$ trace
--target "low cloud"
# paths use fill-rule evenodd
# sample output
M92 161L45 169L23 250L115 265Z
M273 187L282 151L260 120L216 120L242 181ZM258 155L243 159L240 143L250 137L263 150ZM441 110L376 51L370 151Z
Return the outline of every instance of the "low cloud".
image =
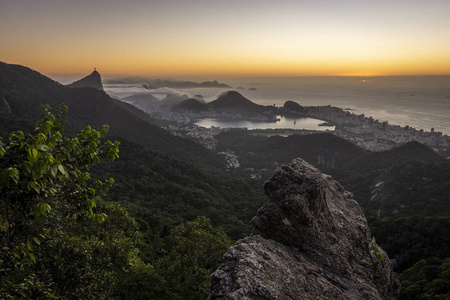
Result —
M166 87L154 89L147 89L141 84L105 84L104 87L105 92L112 97L117 99L121 99L132 95L139 94L147 94L152 95L156 97L161 100L167 96L175 96L179 97L184 95L185 93L175 89Z

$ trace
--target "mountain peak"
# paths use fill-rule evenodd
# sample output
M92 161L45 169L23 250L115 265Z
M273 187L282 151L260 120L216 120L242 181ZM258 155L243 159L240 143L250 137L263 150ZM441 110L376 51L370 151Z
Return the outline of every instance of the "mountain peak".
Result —
M68 87L75 88L86 87L90 87L95 88L99 90L103 90L103 87L100 73L94 67L94 71L89 75L83 78L68 85Z
M233 113L256 114L261 112L264 108L264 106L259 105L251 101L238 92L230 90L232 91L227 91L223 93L215 100L209 103L216 111L227 111Z

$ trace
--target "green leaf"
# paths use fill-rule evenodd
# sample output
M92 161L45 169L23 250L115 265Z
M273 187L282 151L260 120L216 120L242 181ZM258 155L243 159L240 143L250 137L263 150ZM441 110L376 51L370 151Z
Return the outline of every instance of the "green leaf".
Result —
M28 187L31 190L33 190L37 192L38 193L40 193L41 189L38 183L39 182L34 181L32 183L31 181Z
M5 153L5 151L3 147L0 147L0 157L3 157Z
M96 207L96 202L93 200L88 200L88 202L90 206L90 208L92 208Z
M29 161L25 161L24 163L25 169L29 172L27 173L31 173L32 171L32 166L33 164Z
M51 210L51 206L49 204L45 203L43 203L43 207L44 205L45 207L46 212L50 212Z
M49 147L46 145L38 145L37 148L40 152L41 151L45 152L49 151Z
M51 211L51 207L49 204L45 203L38 203L32 207L32 210L36 217L38 217L46 213Z
M16 168L12 168L10 167L7 172L8 176L16 183L18 183L19 179L19 172Z
M50 168L50 172L53 177L56 177L58 170L58 166L56 165L52 165Z
M57 167L60 172L64 175L67 175L67 173L63 165L58 165Z
M38 245L40 245L40 241L37 237L33 237L34 242Z
M33 247L31 242L28 240L26 244L29 251L33 251Z
M36 148L32 148L30 152L30 154L33 159L33 160L37 159L38 155L38 152Z
M41 214L39 206L39 204L37 204L33 206L32 209L33 212L36 217L39 217Z
M92 219L100 224L104 222L106 220L107 216L106 214L102 213L100 214L96 214L92 215Z
M36 259L33 253L29 252L28 254L31 260L35 263L36 263Z

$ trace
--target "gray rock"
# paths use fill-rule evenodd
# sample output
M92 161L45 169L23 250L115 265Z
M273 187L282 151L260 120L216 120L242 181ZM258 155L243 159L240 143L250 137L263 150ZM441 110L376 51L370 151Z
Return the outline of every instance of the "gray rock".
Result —
M301 159L295 159L288 165L281 166L264 185L265 191L270 200L261 208L253 220L254 230L251 236L239 241L225 254L223 263L211 277L211 292L208 299L347 299L397 299L399 291L399 282L393 275L391 263L385 252L373 241L365 218L359 205L341 185Z

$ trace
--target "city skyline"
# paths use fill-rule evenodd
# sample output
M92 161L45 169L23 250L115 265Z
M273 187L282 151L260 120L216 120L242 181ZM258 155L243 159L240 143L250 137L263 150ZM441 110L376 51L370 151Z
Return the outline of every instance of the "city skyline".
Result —
M0 22L0 61L25 65L46 74L85 74L95 67L105 76L124 75L192 77L197 76L379 76L404 75L450 75L450 2L441 0L423 1L361 1L351 0L335 2L330 0L308 1L178 1L91 1L17 0L13 1L1 1Z

